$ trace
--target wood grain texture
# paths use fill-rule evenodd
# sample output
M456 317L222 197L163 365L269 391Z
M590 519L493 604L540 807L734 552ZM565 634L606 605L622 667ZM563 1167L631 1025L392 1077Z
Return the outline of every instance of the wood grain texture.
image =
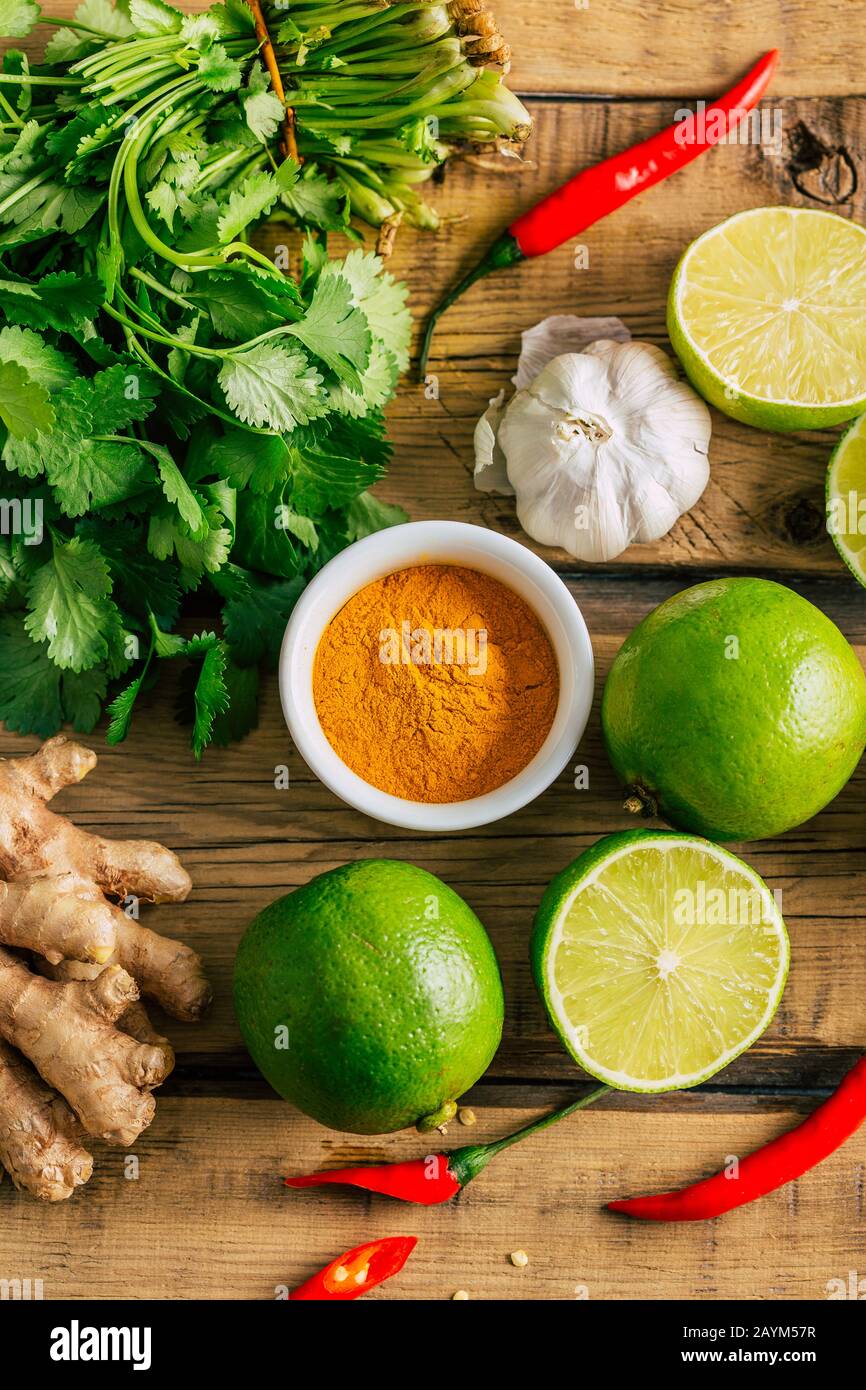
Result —
M398 1136L365 1142L331 1134L274 1101L162 1100L155 1123L136 1146L138 1180L127 1180L125 1154L101 1151L92 1183L67 1203L46 1209L6 1193L0 1237L0 1277L43 1279L45 1298L274 1299L346 1249L385 1235L416 1234L420 1241L403 1273L371 1298L445 1300L462 1287L475 1299L825 1299L829 1282L860 1268L866 1225L863 1150L854 1139L814 1174L717 1222L653 1227L615 1217L603 1205L615 1197L660 1189L709 1173L798 1122L805 1107L786 1101L707 1114L696 1095L680 1113L604 1102L501 1156L448 1207L419 1208L348 1190L290 1194L279 1176L357 1161L421 1156L428 1151L418 1137ZM450 1127L448 1147L500 1136L527 1122L537 1111L496 1106L478 1110L474 1128ZM529 1266L516 1270L508 1257L516 1248L527 1251Z
M149 909L148 921L200 949L216 986L214 1015L198 1028L166 1025L179 1051L179 1069L160 1094L156 1121L136 1147L140 1179L128 1182L120 1151L99 1151L95 1180L67 1205L45 1209L0 1186L0 1279L43 1278L46 1298L271 1298L345 1248L379 1235L412 1230L423 1239L402 1276L375 1298L445 1299L462 1286L475 1298L687 1298L816 1299L862 1264L865 1182L862 1139L855 1139L810 1177L716 1224L660 1228L625 1223L602 1210L609 1198L675 1185L708 1172L797 1122L865 1047L866 954L863 949L864 772L811 824L742 852L781 896L792 939L793 968L781 1009L766 1037L705 1089L658 1098L616 1097L502 1158L450 1208L418 1210L347 1192L291 1196L276 1175L367 1158L417 1156L424 1145L411 1134L362 1142L318 1128L271 1095L243 1053L229 1001L236 942L249 919L275 896L348 859L387 855L421 863L463 893L488 927L502 963L508 1004L506 1035L490 1075L471 1092L478 1128L451 1127L450 1146L504 1134L548 1106L565 1102L580 1077L548 1028L528 975L527 943L532 915L549 877L600 835L627 824L601 744L597 707L576 760L589 768L589 789L577 792L568 772L538 801L504 823L462 836L413 836L383 827L344 807L315 780L291 748L269 678L258 732L236 748L210 751L198 768L171 717L171 683L147 703L126 745L108 750L94 732L100 769L58 803L81 825L113 835L156 837L180 851L196 882L188 904ZM723 147L580 238L589 262L578 270L574 245L480 285L443 320L431 364L436 391L405 382L390 415L396 462L380 495L402 503L415 519L445 515L521 536L509 500L481 497L472 486L471 430L488 399L509 382L523 330L549 313L618 314L637 337L665 345L664 300L675 263L691 238L736 210L771 203L832 207L844 216L865 220L866 101L862 79L866 7L809 0L758 0L707 7L703 0L589 1L496 0L496 12L516 51L512 83L528 96L537 127L525 164L502 176L454 163L432 195L446 222L438 237L401 232L391 269L409 280L416 320L514 215L577 169L667 125L681 104L718 93L775 43L784 59L766 108L782 119L779 147ZM823 476L835 433L772 437L714 416L711 485L694 511L654 546L634 547L613 565L582 573L561 553L543 552L566 576L594 637L599 685L624 636L662 598L706 574L748 570L786 578L826 611L866 656L866 605L824 536ZM1 734L0 756L19 753L37 741ZM521 1246L531 1257L527 1270L512 1269L507 1255ZM275 791L274 768L290 767L291 789ZM71 14L75 0L57 0L56 13Z
M555 0L548 4L514 0L490 0L500 27L515 51L511 81L522 92L603 94L631 98L667 96L711 97L733 84L768 48L779 47L783 58L773 89L775 93L810 96L850 94L863 91L861 54L866 34L866 11L857 0L845 0L838 6L806 0L724 0L709 7L700 0L660 0L635 5L634 0Z

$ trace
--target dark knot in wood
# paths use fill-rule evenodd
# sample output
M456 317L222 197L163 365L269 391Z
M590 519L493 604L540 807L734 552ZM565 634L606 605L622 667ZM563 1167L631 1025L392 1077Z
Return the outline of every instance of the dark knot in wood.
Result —
M795 187L806 198L824 205L835 206L851 202L857 192L859 180L856 165L847 147L843 145L829 146L801 120L788 135L790 151L787 168Z

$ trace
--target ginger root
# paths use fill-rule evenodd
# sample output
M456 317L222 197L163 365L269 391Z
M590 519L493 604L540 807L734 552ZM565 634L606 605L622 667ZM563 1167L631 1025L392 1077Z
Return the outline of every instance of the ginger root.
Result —
M112 840L83 831L49 809L45 803L66 786L79 782L96 764L95 754L61 735L47 741L36 753L25 757L0 761L0 875L13 883L38 877L57 883L58 894L65 892L71 875L79 881L89 881L108 894L123 899L134 897L147 902L183 902L191 889L191 880L175 854L159 843L133 840ZM13 940L4 935L0 904L0 942L26 946L55 961L62 959L105 961L119 965L136 980L142 993L157 1000L171 1015L187 1022L199 1019L210 1004L211 994L199 956L185 945L157 935L118 908L102 901L112 920L115 948L107 955L84 954L71 940L59 954L50 941L48 952L23 931Z
M92 1159L82 1142L82 1130L111 1144L129 1146L152 1120L156 1106L152 1093L174 1066L173 1048L153 1027L138 996L145 992L176 1017L191 1021L200 1017L212 998L198 955L185 945L153 933L111 900L184 901L192 883L174 853L154 841L112 840L80 830L45 804L61 789L82 779L97 762L93 752L59 735L30 756L0 761L0 1162L18 1187L48 1201L64 1200L92 1174ZM22 954L32 952L32 968Z
M80 1128L72 1112L63 1100L41 1083L38 1076L19 1054L0 1041L0 1160L17 1188L27 1191L41 1200L53 1202L68 1199L76 1187L87 1182L92 1174L93 1159L80 1143Z
M139 999L135 981L119 966L107 966L94 981L58 983L33 974L22 961L0 947L0 1035L28 1058L42 1077L64 1097L86 1131L110 1144L129 1146L152 1121L156 1104L151 1092L169 1074L173 1059L162 1048L140 1043L114 1026L126 1008Z
M55 965L67 957L102 965L107 963L116 948L116 933L112 909L95 886L68 873L52 877L44 877L12 883L0 883L0 944L31 949Z
M82 830L49 810L45 803L61 789L81 781L96 764L96 755L59 734L30 756L0 761L0 877L10 880L37 875L71 873L94 882L106 893L122 899L131 895L148 902L184 901L191 890L191 880L175 854L159 843L144 841L113 841Z

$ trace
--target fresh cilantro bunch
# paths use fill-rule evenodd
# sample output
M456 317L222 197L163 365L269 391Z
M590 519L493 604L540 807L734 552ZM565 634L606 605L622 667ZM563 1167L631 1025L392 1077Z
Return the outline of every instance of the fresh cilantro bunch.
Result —
M277 61L298 126L298 149L305 159L305 175L294 191L295 200L313 208L320 225L336 226L339 213L319 205L319 171L326 169L334 176L330 189L344 189L353 214L375 225L405 221L419 228L435 229L440 221L435 210L418 192L447 158L465 149L493 147L512 154L529 136L532 121L525 107L502 81L510 63L510 51L483 3L404 3L394 0L277 0L264 8L269 31L275 37Z
M284 114L261 63L251 13L237 0L188 18L159 0L85 0L72 21L58 21L43 63L31 68L21 51L6 52L0 74L0 661L0 716L12 729L48 736L66 722L87 732L110 701L109 740L125 738L137 701L169 658L184 659L180 712L190 719L196 757L209 741L240 737L255 724L259 666L275 662L286 617L308 577L347 542L405 518L367 493L389 461L382 411L408 362L409 321L405 292L374 255L356 248L342 262L328 257L325 225L336 196L326 175L277 158L274 137ZM291 279L249 241L250 233L275 207L307 231L300 275ZM0 31L23 37L40 16L33 0L0 0ZM194 615L204 608L220 625L188 637Z

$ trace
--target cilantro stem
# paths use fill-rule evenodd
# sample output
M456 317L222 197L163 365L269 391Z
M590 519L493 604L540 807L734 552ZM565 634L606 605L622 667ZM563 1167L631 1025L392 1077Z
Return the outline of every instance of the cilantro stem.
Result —
M40 16L40 23L46 24L58 27L75 29L92 35L108 42L116 41L117 36L110 34L106 31L91 27L73 18L54 17L43 12Z
M204 414L214 416L235 429L252 434L272 434L273 431L263 430L245 423L238 417L222 410L211 401L206 401L177 381L149 354L133 333L127 330L127 343L131 352L157 375L169 384L172 389L200 406Z
M134 322L107 302L102 305L102 310L119 323L133 332L170 348L184 351L193 355L217 358L222 358L228 355L225 350L214 349L187 342L174 335L161 333L152 329L145 324Z
M136 266L132 266L129 273L163 297L183 308L190 310L196 309L193 303L164 285L149 273Z
M0 104L7 112L10 118L10 121L18 126L23 128L25 123L22 117L14 109L8 101L4 94L0 90ZM3 122L4 125L9 123Z
M72 87L80 89L82 85L80 81L76 79L41 76L30 74L17 75L2 73L0 77L0 84L12 84L20 86L48 86L53 88L64 87Z

